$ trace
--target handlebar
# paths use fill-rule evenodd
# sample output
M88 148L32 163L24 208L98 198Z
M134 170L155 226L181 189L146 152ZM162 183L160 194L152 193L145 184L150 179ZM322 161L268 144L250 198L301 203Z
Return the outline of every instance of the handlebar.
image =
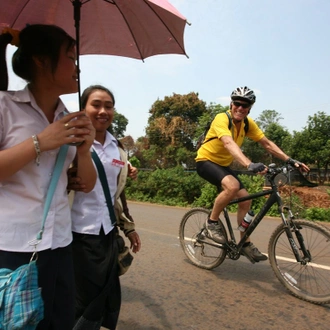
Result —
M295 169L294 167L288 164L285 165L280 167L276 167L276 164L273 163L268 165L268 169L266 174L265 175L269 181L273 181L276 176L281 173L286 174L287 174Z

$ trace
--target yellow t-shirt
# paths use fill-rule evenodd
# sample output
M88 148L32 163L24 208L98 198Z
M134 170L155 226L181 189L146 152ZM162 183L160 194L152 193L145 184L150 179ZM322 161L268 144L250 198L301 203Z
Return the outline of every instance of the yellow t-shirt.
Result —
M264 134L254 121L254 120L248 117L249 124L249 128L247 134L245 135L244 125L245 126L244 120L240 128L240 132L237 132L236 126L233 124L230 131L228 127L230 121L225 113L219 113L214 119L211 124L210 128L206 136L205 141L209 140L208 139L216 136L217 138L202 144L198 151L197 156L195 159L197 161L204 161L209 160L213 162L222 166L228 166L232 163L233 159L232 155L227 150L224 146L220 139L223 136L231 136L238 146L241 147L245 136L249 137L251 139L256 142L263 138ZM229 115L231 115L229 111Z

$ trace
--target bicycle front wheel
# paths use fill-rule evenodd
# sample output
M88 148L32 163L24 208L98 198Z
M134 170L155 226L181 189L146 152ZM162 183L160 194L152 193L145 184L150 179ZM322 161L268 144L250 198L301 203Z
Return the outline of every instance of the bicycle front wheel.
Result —
M193 208L184 215L181 221L179 231L179 236L181 247L191 263L203 269L212 269L220 265L224 260L226 256L226 249L212 240L206 237L206 233L205 224L209 214L209 210L201 208ZM219 221L223 232L227 239L225 228L220 220Z
M271 236L268 247L269 259L272 268L276 276L283 285L295 296L303 300L318 304L325 304L330 302L330 232L326 227L310 221L304 220L293 220L302 235L305 248L310 253L310 261L304 264L304 262L297 262L286 233L284 224L279 225ZM291 230L296 245L302 255L301 247L293 230Z

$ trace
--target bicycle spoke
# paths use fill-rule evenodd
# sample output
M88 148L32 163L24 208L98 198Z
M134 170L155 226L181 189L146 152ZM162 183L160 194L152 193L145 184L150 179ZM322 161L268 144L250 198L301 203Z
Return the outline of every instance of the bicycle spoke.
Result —
M209 212L208 210L200 208L196 208L187 212L184 216L180 224L179 235L181 246L188 259L196 266L206 269L211 269L220 265L226 257L226 251L213 241L206 237L204 231L204 226L208 216Z
M270 262L275 273L282 284L296 296L302 299L319 304L330 302L330 231L315 223L304 220L295 220L295 222L300 229L304 242L305 247L311 256L311 260L305 264L297 262L290 245L283 225L280 225L272 235L269 245L269 252ZM300 248L300 246L294 232L293 234L296 245ZM302 249L300 249L300 254L303 259Z

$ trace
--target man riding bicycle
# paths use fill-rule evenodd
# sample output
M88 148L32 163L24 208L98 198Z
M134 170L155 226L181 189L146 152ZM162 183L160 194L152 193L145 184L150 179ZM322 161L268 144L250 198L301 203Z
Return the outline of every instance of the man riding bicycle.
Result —
M204 141L198 151L196 159L196 165L197 173L203 178L212 184L222 189L215 200L213 208L206 222L206 227L210 237L219 243L225 243L225 239L221 230L218 220L221 212L232 199L243 197L249 194L237 175L229 166L235 160L250 171L260 174L265 174L268 168L262 163L254 163L244 155L240 148L246 136L258 143L268 152L277 158L287 162L293 166L299 167L304 171L309 171L309 168L304 164L298 161L292 159L287 155L273 142L268 139L254 121L248 116L248 122L245 120L256 100L256 96L252 90L245 86L236 88L231 95L230 109L228 112L233 125L229 125L229 119L226 113L219 113L212 122ZM267 256L261 253L255 245L248 239L243 248L243 253L258 262L259 261L267 260ZM251 200L238 203L237 220L238 225L240 225L245 215L249 210L251 205ZM248 130L244 129L244 125L248 125ZM241 233L241 238L244 234L245 233Z

